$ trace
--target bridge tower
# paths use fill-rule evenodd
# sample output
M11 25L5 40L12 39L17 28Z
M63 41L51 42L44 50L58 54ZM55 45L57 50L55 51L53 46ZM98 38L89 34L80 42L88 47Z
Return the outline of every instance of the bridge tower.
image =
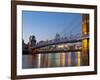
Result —
M82 42L82 59L83 65L89 65L89 39L83 39ZM82 14L82 36L89 35L89 15L87 14Z
M32 51L32 46L33 48L36 44L36 39L34 35L33 35L29 37L29 43L28 47L29 53L30 54L29 57L30 57L29 61L30 67L38 67L37 66L37 57L39 57L35 54L34 53L33 49ZM33 66L33 65L34 65L35 66Z
M33 35L29 37L29 42L31 47L34 47L36 44L36 40L34 35Z
M33 54L32 53L31 47L34 47L36 44L36 40L34 35L33 35L29 37L29 42L28 46L29 54Z

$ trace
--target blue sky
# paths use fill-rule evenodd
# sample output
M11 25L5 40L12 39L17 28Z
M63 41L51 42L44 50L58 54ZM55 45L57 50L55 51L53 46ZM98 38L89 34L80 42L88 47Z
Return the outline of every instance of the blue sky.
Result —
M22 18L23 34L23 38L25 42L26 43L27 43L30 35L34 35L36 36L36 40L38 41L45 40L49 40L54 38L57 32L58 33L63 35L61 36L63 36L65 32L67 36L68 35L76 33L81 33L82 23L82 15L77 13L69 13L53 12L41 12L37 11L39 12L33 11L22 11Z

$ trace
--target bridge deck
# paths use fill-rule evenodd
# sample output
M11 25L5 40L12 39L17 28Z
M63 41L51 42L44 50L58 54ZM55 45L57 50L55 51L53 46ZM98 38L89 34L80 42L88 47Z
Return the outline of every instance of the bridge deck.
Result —
M37 46L39 45L37 45L31 48L35 49L47 46L52 45L57 45L61 44L70 43L81 42L83 40L73 40L69 41L61 41L57 42L49 43L42 45Z
M89 36L86 36L79 39L71 40L65 41L67 40L57 41L53 42L49 43L49 42L44 44L33 46L35 47L30 47L33 49L35 49L47 46L52 45L56 45L69 43L73 43L80 42L84 39L89 39Z
M72 52L79 52L77 51L81 52L83 50L81 49L76 49L74 50L52 50L48 51L50 50L46 51L42 51L44 50L39 51L35 51L34 54L42 54L55 53L61 53L65 52L63 53Z

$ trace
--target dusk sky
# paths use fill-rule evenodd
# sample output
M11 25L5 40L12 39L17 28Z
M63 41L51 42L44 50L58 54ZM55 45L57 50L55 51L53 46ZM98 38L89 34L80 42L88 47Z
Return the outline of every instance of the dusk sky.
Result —
M81 33L82 23L82 15L77 13L69 13L53 12L44 12L28 11L23 11L22 14L22 20L23 24L22 22L23 30L23 38L26 44L29 40L29 36L32 35L36 36L36 40L38 41L45 40L49 40L54 39L54 38L56 34L57 33L62 34L63 37L64 33L66 33L66 36L72 34Z

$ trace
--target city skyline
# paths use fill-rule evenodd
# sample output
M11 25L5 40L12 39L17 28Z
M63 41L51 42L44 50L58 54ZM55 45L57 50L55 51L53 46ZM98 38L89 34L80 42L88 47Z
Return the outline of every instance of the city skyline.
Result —
M32 35L36 36L36 39L38 42L42 40L49 40L54 38L56 34L57 33L62 34L65 30L66 35L70 35L72 32L72 34L77 33L81 33L82 23L82 15L77 13L69 13L53 12L41 12L37 11L39 12L33 11L23 11L22 14L22 18L23 34L23 38L26 44L29 40L29 36Z

